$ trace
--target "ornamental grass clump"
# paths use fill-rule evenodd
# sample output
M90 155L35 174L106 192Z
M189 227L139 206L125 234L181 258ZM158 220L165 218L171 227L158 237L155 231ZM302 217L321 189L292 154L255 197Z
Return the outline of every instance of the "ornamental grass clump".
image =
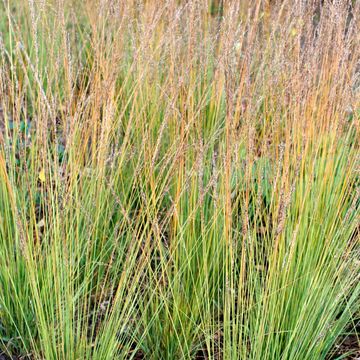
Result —
M324 360L359 357L360 299L360 181L359 177L360 61L360 3L356 1L259 1L172 0L150 1L91 0L3 1L0 5L0 357L8 359L170 359Z

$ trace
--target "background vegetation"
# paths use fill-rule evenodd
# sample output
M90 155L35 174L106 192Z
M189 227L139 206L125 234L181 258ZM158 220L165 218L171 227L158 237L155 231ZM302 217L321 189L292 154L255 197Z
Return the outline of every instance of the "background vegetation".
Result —
M359 137L360 3L356 1L251 1L169 0L147 1L123 0L2 0L0 7L0 345L4 356L27 359L187 359L316 360L359 356L360 255L359 236Z

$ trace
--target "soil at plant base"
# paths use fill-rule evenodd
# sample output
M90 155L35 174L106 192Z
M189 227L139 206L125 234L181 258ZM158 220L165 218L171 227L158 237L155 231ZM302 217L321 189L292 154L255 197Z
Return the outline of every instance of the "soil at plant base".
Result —
M330 360L334 360L340 358L343 360L360 360L360 346L359 339L357 335L348 335L343 339L341 343L335 346L335 351L329 359ZM341 357L345 354L350 354L343 357Z

